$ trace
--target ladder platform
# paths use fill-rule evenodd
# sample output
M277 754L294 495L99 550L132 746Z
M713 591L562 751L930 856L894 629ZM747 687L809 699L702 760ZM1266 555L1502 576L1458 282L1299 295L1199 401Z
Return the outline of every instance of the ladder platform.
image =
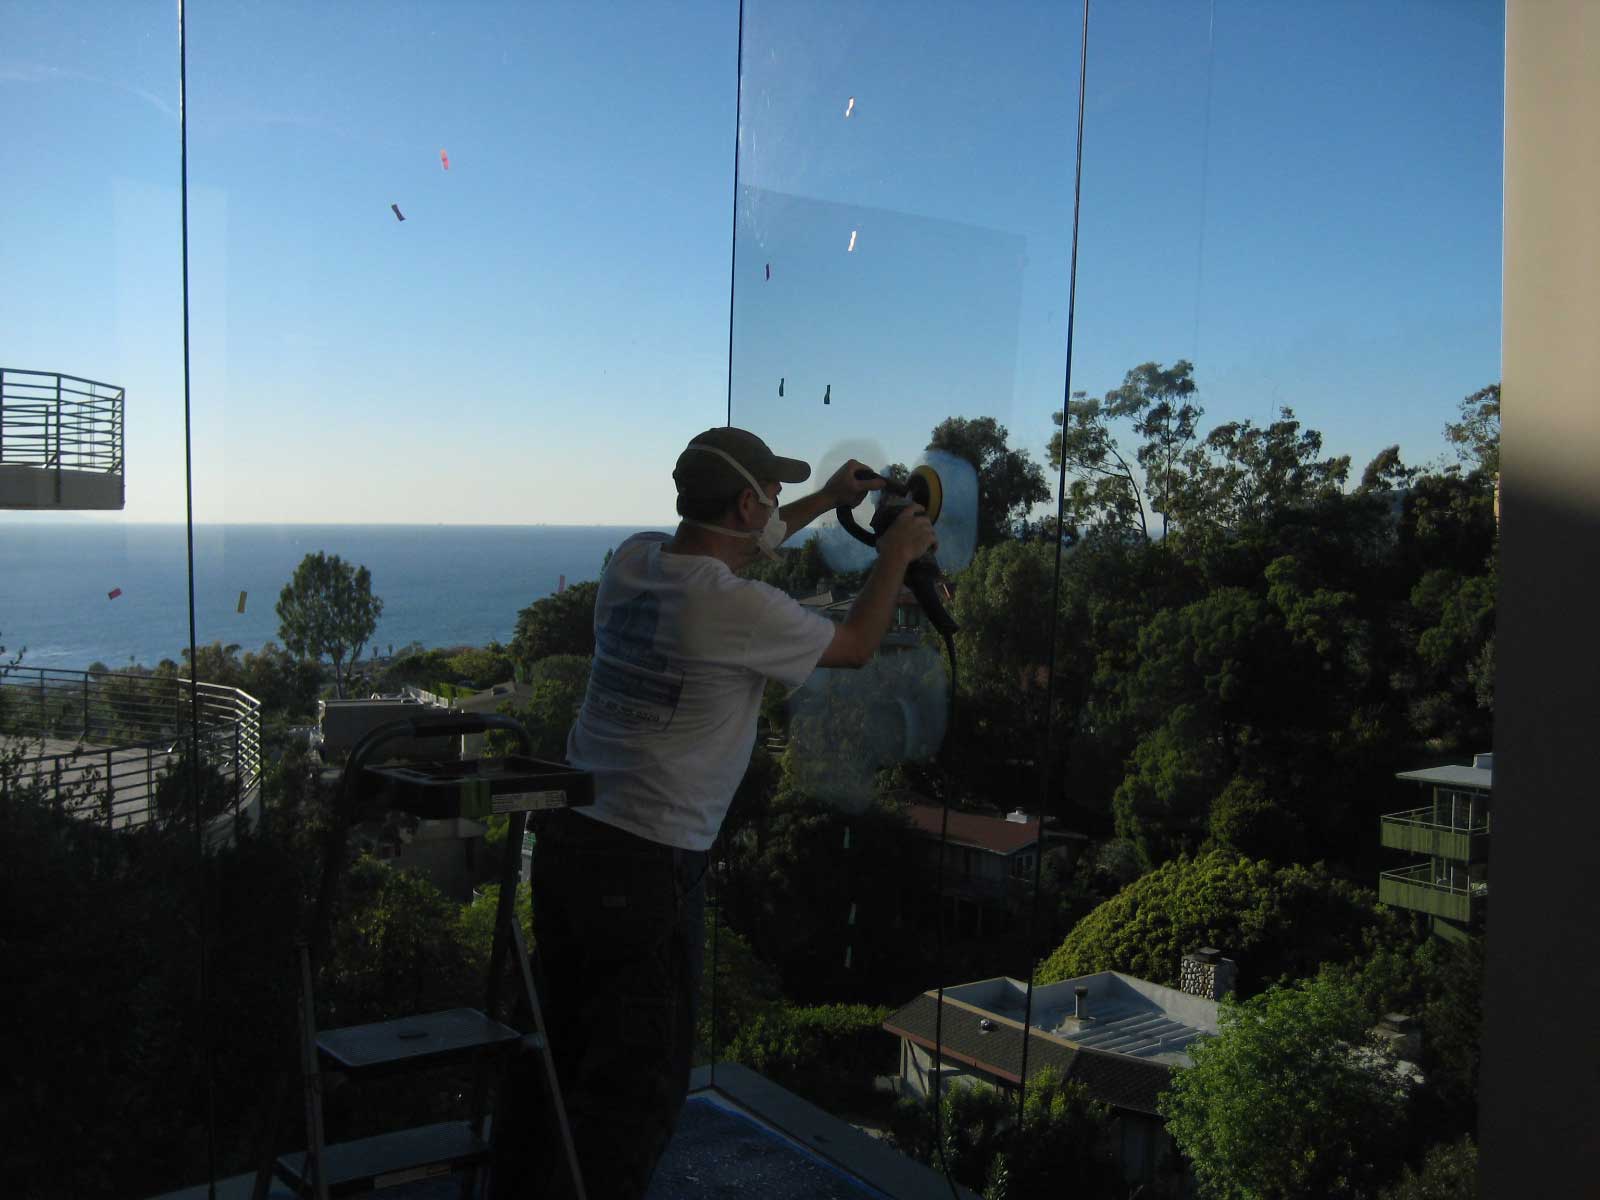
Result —
M474 1135L469 1121L455 1121L402 1130L325 1147L321 1155L329 1196L359 1194L446 1175L455 1169L487 1163L490 1143ZM304 1185L305 1152L293 1152L279 1156L276 1167L280 1178L298 1189Z
M467 1058L482 1050L508 1050L525 1035L473 1008L459 1008L386 1021L318 1032L316 1043L321 1056L349 1073L375 1073L385 1069L415 1069Z
M496 758L430 763L413 763L367 766L357 781L365 811L396 810L431 819L463 818L485 820L494 815L589 806L594 802L594 776L561 763L514 754Z

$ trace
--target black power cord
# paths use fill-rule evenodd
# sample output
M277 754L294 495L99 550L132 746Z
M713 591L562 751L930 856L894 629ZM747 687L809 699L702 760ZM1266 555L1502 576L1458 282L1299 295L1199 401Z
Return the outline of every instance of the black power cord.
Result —
M935 1043L932 1070L933 1079L932 1100L934 1151L953 1200L959 1200L959 1193L946 1159L942 1126L941 1086L942 1074L942 1021L944 997L945 950L944 941L944 870L949 818L949 790L946 786L943 796L937 879L936 954L937 989L935 1023ZM958 686L957 657L953 633L947 629L941 630L950 664L951 675L945 735L939 756L943 759L956 723L956 703Z

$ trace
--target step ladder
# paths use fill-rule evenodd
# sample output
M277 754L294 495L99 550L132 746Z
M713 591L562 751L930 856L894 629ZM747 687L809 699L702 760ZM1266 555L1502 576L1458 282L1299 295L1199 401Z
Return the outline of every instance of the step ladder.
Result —
M517 721L498 715L456 714L390 722L371 731L354 747L341 778L311 933L297 944L299 982L297 1069L303 1088L306 1149L278 1155L272 1137L288 1096L290 1072L280 1079L270 1106L252 1197L265 1200L274 1174L301 1196L318 1200L373 1191L461 1172L461 1200L477 1200L482 1169L492 1161L498 1129L493 1113L504 1094L508 1071L517 1055L536 1055L543 1069L534 1071L543 1093L536 1107L565 1158L566 1173L577 1200L587 1200L515 901L528 813L593 803L592 775L524 755L446 763L366 766L382 744L402 738L451 737L504 729L527 751L528 735ZM484 818L504 812L509 818L484 1009L459 1008L337 1029L317 1029L313 961L328 943L333 897L342 868L347 828L363 814L399 810L425 818ZM469 1117L330 1145L324 1137L323 1094L330 1072L356 1084L453 1064L471 1064L473 1077ZM501 985L509 954L514 997L532 1029L523 1032L498 1018ZM492 1175L489 1196L511 1190Z

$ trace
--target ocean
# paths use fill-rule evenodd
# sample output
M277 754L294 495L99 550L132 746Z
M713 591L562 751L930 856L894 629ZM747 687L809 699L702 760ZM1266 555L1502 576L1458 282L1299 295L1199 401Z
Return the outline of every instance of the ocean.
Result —
M221 641L251 651L279 638L275 603L304 555L321 550L370 569L373 590L385 603L368 655L415 641L428 648L510 641L520 609L556 591L563 575L568 585L598 578L605 554L637 529L611 526L455 526L211 525L195 529L195 600L198 643ZM0 522L0 645L7 647L6 660L25 647L25 665L80 669L98 661L114 668L180 658L190 636L184 526L14 521ZM246 593L244 613L238 611L241 591Z

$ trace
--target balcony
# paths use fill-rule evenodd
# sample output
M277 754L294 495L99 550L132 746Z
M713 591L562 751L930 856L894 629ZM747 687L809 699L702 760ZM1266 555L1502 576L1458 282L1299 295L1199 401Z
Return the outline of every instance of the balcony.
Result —
M163 785L196 733L202 764L212 782L204 797L208 839L231 836L231 821L239 816L255 819L261 773L260 702L240 689L179 678L122 673L13 667L0 676L0 794L13 787L35 789L65 809L116 830L131 831L172 817L162 811Z
M1402 869L1384 872L1380 877L1379 902L1466 924L1482 913L1488 890L1488 882L1454 883L1442 881L1432 864L1425 863Z
M124 388L65 374L0 368L0 509L117 510L124 508Z
M1403 812L1385 815L1381 824L1381 844L1386 848L1462 862L1468 862L1484 858L1484 841L1490 832L1490 819L1488 813L1480 813L1470 818L1463 816L1450 820L1440 821L1435 807L1428 806Z

